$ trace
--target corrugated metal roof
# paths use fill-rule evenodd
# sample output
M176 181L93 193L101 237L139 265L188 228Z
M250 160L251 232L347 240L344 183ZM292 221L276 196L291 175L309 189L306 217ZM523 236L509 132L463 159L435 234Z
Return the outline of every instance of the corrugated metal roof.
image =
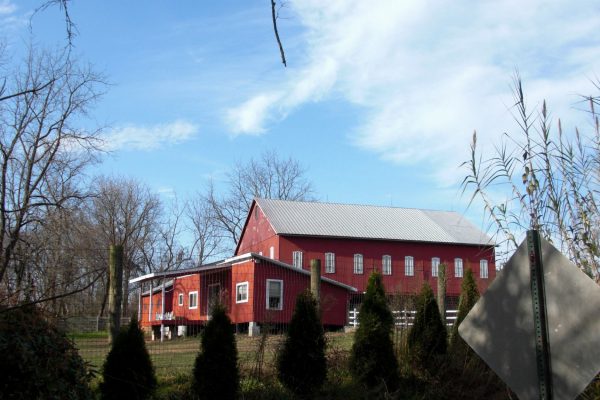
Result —
M257 203L267 217L276 233L283 235L295 235L373 239L430 242L461 244L493 245L491 238L473 225L463 216L455 212L426 210L406 208L361 205L290 201L265 199L256 199Z

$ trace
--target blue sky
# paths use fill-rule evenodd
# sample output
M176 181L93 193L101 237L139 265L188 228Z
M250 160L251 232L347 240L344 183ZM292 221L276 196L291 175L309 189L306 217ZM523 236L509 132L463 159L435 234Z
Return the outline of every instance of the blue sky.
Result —
M226 172L236 162L259 156L263 150L275 150L283 157L293 156L308 168L307 177L314 182L316 196L324 201L454 210L468 215L472 222L484 227L483 214L476 206L467 211L468 197L460 195L459 184L465 174L458 166L469 157L469 143L475 128L484 147L498 142L501 133L516 129L510 114L512 75L517 67L524 80L527 95L534 109L546 98L552 111L566 123L579 120L581 113L574 110L581 94L592 94L600 60L600 3L557 1L402 1L318 0L288 1L282 11L279 26L289 65L283 69L273 34L269 1L153 1L71 0L69 12L79 31L74 43L77 57L104 73L111 84L92 114L95 123L106 126L105 135L111 154L92 172L136 177L166 198L175 193L182 200L203 189L211 177L220 188ZM15 59L30 40L45 46L64 45L66 27L57 6L36 15L29 31L29 15L43 0L0 0L0 31Z

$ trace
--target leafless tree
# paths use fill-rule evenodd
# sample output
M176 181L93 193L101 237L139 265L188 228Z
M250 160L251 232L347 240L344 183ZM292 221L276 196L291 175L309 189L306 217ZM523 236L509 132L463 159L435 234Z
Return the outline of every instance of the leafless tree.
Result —
M195 255L195 259L199 264L203 264L224 254L225 250L223 247L224 243L224 239L213 209L210 204L203 199L202 196L196 196L196 198L190 202L188 206L187 215L191 224L194 240L192 248Z
M164 271L179 269L187 266L191 266L193 262L192 258L193 246L188 247L183 245L181 241L182 235L186 229L184 225L184 218L187 211L187 203L180 204L176 197L174 198L169 207L169 214L163 218L159 232L159 241L157 244L159 252L158 269Z
M15 252L18 247L27 248L40 227L46 223L47 216L57 210L76 206L78 201L89 195L80 183L83 169L93 161L99 144L98 131L89 131L77 125L86 114L102 92L104 84L102 78L87 67L80 67L63 53L42 52L31 49L23 63L12 73L0 78L3 83L0 89L0 281L4 293L0 294L0 301L11 303L22 301L22 286L28 272L19 266L15 259Z
M158 222L161 210L161 205L157 196L150 191L148 187L132 179L112 177L100 177L96 179L96 195L92 202L91 213L93 221L98 225L101 237L107 250L110 244L122 245L124 249L123 303L122 310L125 316L127 312L129 289L128 281L134 272L153 268L146 262L152 262L152 258L148 258L147 247L148 243L156 240L159 230ZM106 303L107 290L105 290L104 297L99 313L103 314ZM105 289L109 287L108 274L105 275Z
M228 190L226 196L218 196L213 183L209 184L204 199L210 209L210 215L216 221L223 236L227 235L234 246L239 239L249 209L254 198L260 198L313 201L313 186L305 177L306 171L297 160L290 158L281 158L273 151L267 151L258 159L251 158L247 163L236 163L233 169L227 176L227 182Z

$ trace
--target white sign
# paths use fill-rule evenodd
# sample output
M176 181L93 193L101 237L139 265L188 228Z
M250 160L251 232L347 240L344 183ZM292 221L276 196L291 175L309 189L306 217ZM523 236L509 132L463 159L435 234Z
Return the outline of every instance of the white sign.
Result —
M538 375L536 361L535 336L527 243L524 241L459 327L459 334L517 395L522 400L539 399ZM554 399L573 399L582 392L600 370L600 287L567 259L547 241L542 238L540 247L544 274L548 334Z

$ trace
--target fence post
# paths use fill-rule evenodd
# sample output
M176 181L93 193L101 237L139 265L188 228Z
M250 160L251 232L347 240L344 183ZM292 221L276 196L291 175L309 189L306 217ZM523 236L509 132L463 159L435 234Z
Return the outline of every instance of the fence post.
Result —
M447 324L446 319L445 301L446 295L446 282L447 278L446 271L446 266L443 262L438 265L438 272L437 299L440 316L441 316L443 320L445 325Z
M317 303L317 307L321 308L320 307L320 291L321 269L321 261L318 259L310 259L311 275L310 281L311 285L311 291Z
M109 297L109 334L108 339L111 344L118 334L120 329L121 315L122 289L123 261L123 246L119 245L111 245L109 251L109 272L110 276Z

